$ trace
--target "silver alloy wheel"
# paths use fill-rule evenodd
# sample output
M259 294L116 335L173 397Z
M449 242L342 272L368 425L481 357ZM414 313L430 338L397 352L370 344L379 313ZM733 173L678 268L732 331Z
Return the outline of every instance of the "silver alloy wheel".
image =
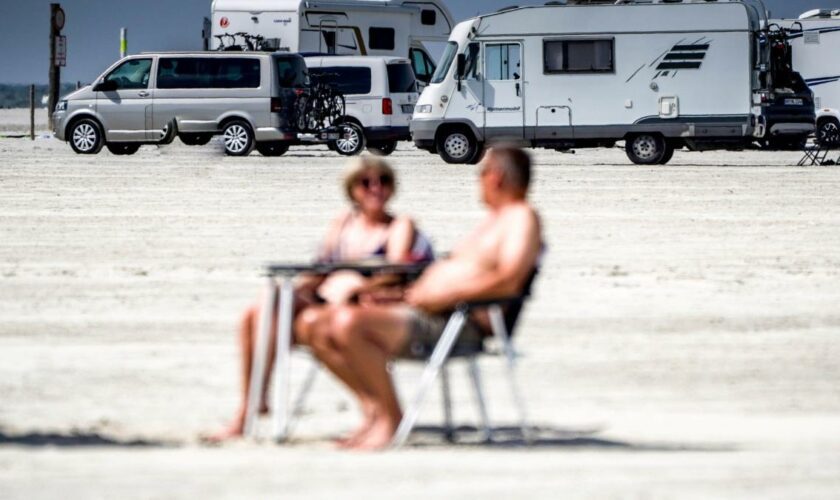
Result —
M241 153L247 148L249 141L249 133L242 125L234 124L225 129L223 137L224 137L224 144L226 149L232 153L236 154Z
M73 132L73 143L78 149L84 152L91 151L95 146L97 139L97 132L91 123L83 123L75 128Z
M460 132L456 132L447 136L444 142L444 149L447 155L454 159L458 160L466 157L470 150L470 142L467 136Z
M358 150L360 146L361 138L356 127L350 126L342 126L342 133L336 141L336 147L343 153L350 154Z
M660 153L659 150L656 139L652 136L648 135L642 135L635 138L632 143L632 148L635 155L640 159L646 161L651 161Z

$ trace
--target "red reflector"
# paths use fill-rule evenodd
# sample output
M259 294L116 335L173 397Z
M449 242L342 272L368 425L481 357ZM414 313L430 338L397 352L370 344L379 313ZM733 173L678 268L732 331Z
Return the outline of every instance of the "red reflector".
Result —
M382 103L382 111L383 115L392 115L393 113L393 107L392 100L389 98L383 98Z
M280 98L271 98L271 102L270 106L271 108L271 112L280 112L283 110L283 106L282 99Z
M301 88L296 88L294 91L297 96L301 96L304 95L305 91L305 89Z

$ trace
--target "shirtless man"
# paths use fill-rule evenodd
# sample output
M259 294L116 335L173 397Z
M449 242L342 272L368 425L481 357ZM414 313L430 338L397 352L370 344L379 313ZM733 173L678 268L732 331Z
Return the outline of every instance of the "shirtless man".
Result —
M365 418L360 428L341 444L346 447L360 449L379 449L388 445L400 421L402 414L392 381L386 367L388 360L400 356L418 356L429 352L438 340L451 310L461 302L512 296L521 292L537 261L541 245L541 231L539 218L526 199L530 178L530 159L524 151L510 147L498 147L489 150L480 167L480 182L482 198L489 211L484 220L452 253L450 257L429 267L417 282L407 290L404 303L327 307L306 310L296 321L296 328L305 334L314 353L359 399ZM486 334L486 318L477 317L466 325L458 342L479 343Z

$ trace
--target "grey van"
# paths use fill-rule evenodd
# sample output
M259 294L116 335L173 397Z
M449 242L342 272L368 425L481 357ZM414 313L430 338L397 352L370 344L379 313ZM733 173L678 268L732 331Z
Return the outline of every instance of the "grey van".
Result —
M293 116L296 99L309 85L304 59L296 54L244 52L185 52L132 55L115 63L93 85L82 88L60 101L54 114L54 131L58 139L68 141L75 152L82 154L97 154L104 146L117 155L134 154L142 144L166 144L178 137L187 145L204 145L215 135L222 134L226 154L237 156L246 156L255 148L265 156L281 156L297 138Z

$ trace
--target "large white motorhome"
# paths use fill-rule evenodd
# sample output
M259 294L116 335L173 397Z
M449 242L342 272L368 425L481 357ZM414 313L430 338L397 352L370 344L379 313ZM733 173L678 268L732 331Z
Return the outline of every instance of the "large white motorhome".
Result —
M211 37L209 48L215 49L238 38L233 35L240 33L263 37L268 46L283 52L315 53L333 55L368 55L406 57L410 59L417 78L420 82L428 82L435 69L434 60L421 42L446 42L454 25L452 15L441 0L214 0L212 4Z
M634 163L653 164L669 162L675 148L707 149L741 147L765 134L760 103L768 101L773 78L770 57L761 23L767 23L766 10L760 1L648 1L566 5L550 2L544 6L505 9L457 24L433 79L420 98L410 127L416 146L439 154L450 163L476 162L486 142L500 140L531 146L559 149L602 146L625 140L627 153Z
M817 139L821 143L829 145L840 145L840 9L836 10L814 10L804 13L797 19L788 19L771 21L790 31L788 38L792 50L793 68L800 73L814 93L816 112Z

